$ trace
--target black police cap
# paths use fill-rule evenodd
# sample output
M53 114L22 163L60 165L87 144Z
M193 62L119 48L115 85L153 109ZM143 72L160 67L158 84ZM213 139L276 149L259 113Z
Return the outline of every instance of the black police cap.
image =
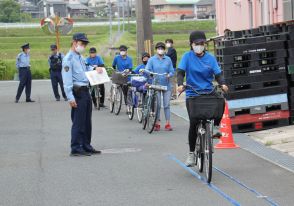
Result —
M96 53L97 51L95 47L93 47L89 49L89 53Z
M82 41L88 43L89 43L89 41L85 33L75 33L73 36L73 40L78 41Z
M21 46L22 49L26 49L30 48L29 43L27 43Z
M51 44L53 45L50 45L51 50L57 49L57 45L55 44Z
M161 42L159 42L155 45L155 49L161 48L165 49L166 48L165 43Z
M120 45L119 48L120 51L123 50L127 51L128 49L128 47L124 45Z
M190 35L190 42L191 44L194 43L206 42L206 36L204 32L202 31L193 31Z

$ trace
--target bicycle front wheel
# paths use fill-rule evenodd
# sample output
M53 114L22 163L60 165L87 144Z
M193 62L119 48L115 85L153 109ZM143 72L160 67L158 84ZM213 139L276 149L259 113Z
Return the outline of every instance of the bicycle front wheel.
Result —
M142 123L143 117L143 106L144 108L143 102L144 104L143 94L141 93L139 93L138 98L136 110L138 122L141 123Z
M202 173L203 171L204 158L203 151L203 134L202 136L199 132L199 130L200 124L198 128L197 127L198 133L197 131L196 147L196 164L198 168L198 171Z
M151 103L150 108L149 115L147 117L147 129L150 134L153 132L157 119L158 109L158 105L159 107L158 102L157 96L155 93L152 97L151 101L149 102Z
M114 97L114 111L115 115L119 115L121 109L122 103L122 88L119 86L116 90Z
M207 183L209 183L211 182L212 174L212 136L210 128L210 123L206 123L205 126L206 133L205 134L204 148L205 164L205 171Z
M129 90L128 92L127 101L126 110L127 108L127 113L129 120L132 120L134 116L134 99L135 97L133 96L134 94L132 90Z
M149 102L150 96L146 96L146 99L145 97L143 106L142 115L143 113L142 120L142 129L145 130L147 125L147 119L149 118L147 118L149 114Z

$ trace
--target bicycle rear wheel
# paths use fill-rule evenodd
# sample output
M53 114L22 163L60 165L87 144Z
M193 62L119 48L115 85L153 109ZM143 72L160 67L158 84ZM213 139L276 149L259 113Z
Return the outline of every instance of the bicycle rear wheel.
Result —
M119 88L118 86L115 93L114 102L114 111L115 115L119 115L121 109L122 103L122 89L120 85Z
M113 113L114 109L114 91L115 89L113 85L111 85L110 92L109 101L109 105L110 113Z
M210 124L209 122L205 124L205 131L206 129L205 135L204 148L205 154L204 152L205 160L205 171L207 183L209 183L211 182L212 174L212 136L210 128Z
M147 117L147 129L150 134L153 132L157 119L158 107L158 101L157 96L155 93L152 97L149 111L149 115Z

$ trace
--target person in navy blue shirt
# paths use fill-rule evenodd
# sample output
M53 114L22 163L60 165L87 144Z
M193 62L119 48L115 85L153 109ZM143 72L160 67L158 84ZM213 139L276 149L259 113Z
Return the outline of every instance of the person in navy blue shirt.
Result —
M89 55L91 56L86 59L86 64L89 65L93 66L94 68L97 67L105 67L103 59L98 55L97 56L97 52L96 48L93 47L89 49ZM104 84L101 84L99 85L101 97L100 102L100 107L104 107L105 93L105 88ZM95 107L97 107L97 103L96 101L94 89L91 94L93 103Z
M91 143L92 129L92 106L91 97L89 91L89 81L86 76L85 72L94 70L92 66L87 66L81 53L83 53L89 41L85 33L75 33L72 40L71 47L70 51L66 55L63 60L62 67L62 74L64 85L65 92L70 106L72 108L71 113L72 126L71 131L71 156L89 156L93 154L100 154L101 151L96 150L92 147ZM100 67L96 67L95 69L98 73L102 73L103 69Z
M156 73L162 74L166 73L166 75L164 76L157 76L158 83L163 86L167 86L167 91L159 91L158 94L158 101L159 105L157 114L158 114L157 118L157 122L155 125L155 131L159 131L160 129L160 118L161 100L162 96L163 98L163 105L165 116L166 121L165 128L166 131L171 131L172 129L171 125L170 124L170 109L171 89L172 87L170 79L174 74L174 70L173 65L171 59L167 56L165 54L165 44L162 42L158 42L155 47L156 51L156 54L150 58L146 66L147 74L149 70L150 71Z
M127 52L128 48L127 46L123 45L122 44L119 48L120 54L116 56L115 57L112 64L113 69L119 71L117 72L121 72L127 69L130 70L132 70L133 66L133 62L131 57L129 57ZM122 88L124 96L125 103L127 106L127 102L128 86L126 85L122 85Z
M64 57L64 55L58 51L57 45L53 44L50 47L52 53L51 54L48 59L49 69L50 73L50 77L54 95L56 99L56 101L60 101L60 95L58 89L58 83L60 87L62 95L65 101L67 101L67 98L65 92L64 93L63 83L61 71L62 69L62 60Z
M31 89L32 79L30 67L30 47L29 43L28 43L21 46L22 50L22 52L18 54L17 58L16 59L16 67L18 70L19 74L19 78L20 82L18 87L15 103L18 103L22 93L25 87L26 98L26 102L33 102L35 101L31 100Z
M175 72L175 74L173 78L172 79L172 100L177 99L177 77L176 73L177 57L177 52L175 48L174 47L174 43L173 39L166 39L165 42L167 48L167 52L166 55L171 58Z
M178 92L183 92L184 88L183 83L185 75L187 84L192 86L195 90L201 93L206 92L211 92L213 89L213 80L215 79L221 86L224 91L227 92L228 88L225 84L224 80L222 76L222 72L214 56L205 50L206 36L204 32L200 31L195 31L190 34L190 42L191 50L185 53L182 58L178 67ZM198 121L190 119L189 138L189 147L190 151L185 164L189 167L195 166L196 160L195 153L195 149L197 134L197 129ZM186 88L186 106L189 114L188 103L191 97L198 95L190 88ZM215 124L217 125L220 123L215 120ZM220 136L219 132L218 134L213 134Z

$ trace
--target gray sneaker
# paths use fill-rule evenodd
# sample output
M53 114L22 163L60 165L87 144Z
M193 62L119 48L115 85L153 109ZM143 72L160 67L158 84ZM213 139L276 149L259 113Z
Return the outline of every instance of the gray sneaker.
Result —
M194 167L196 163L196 159L195 154L194 152L189 152L185 163L187 167Z

